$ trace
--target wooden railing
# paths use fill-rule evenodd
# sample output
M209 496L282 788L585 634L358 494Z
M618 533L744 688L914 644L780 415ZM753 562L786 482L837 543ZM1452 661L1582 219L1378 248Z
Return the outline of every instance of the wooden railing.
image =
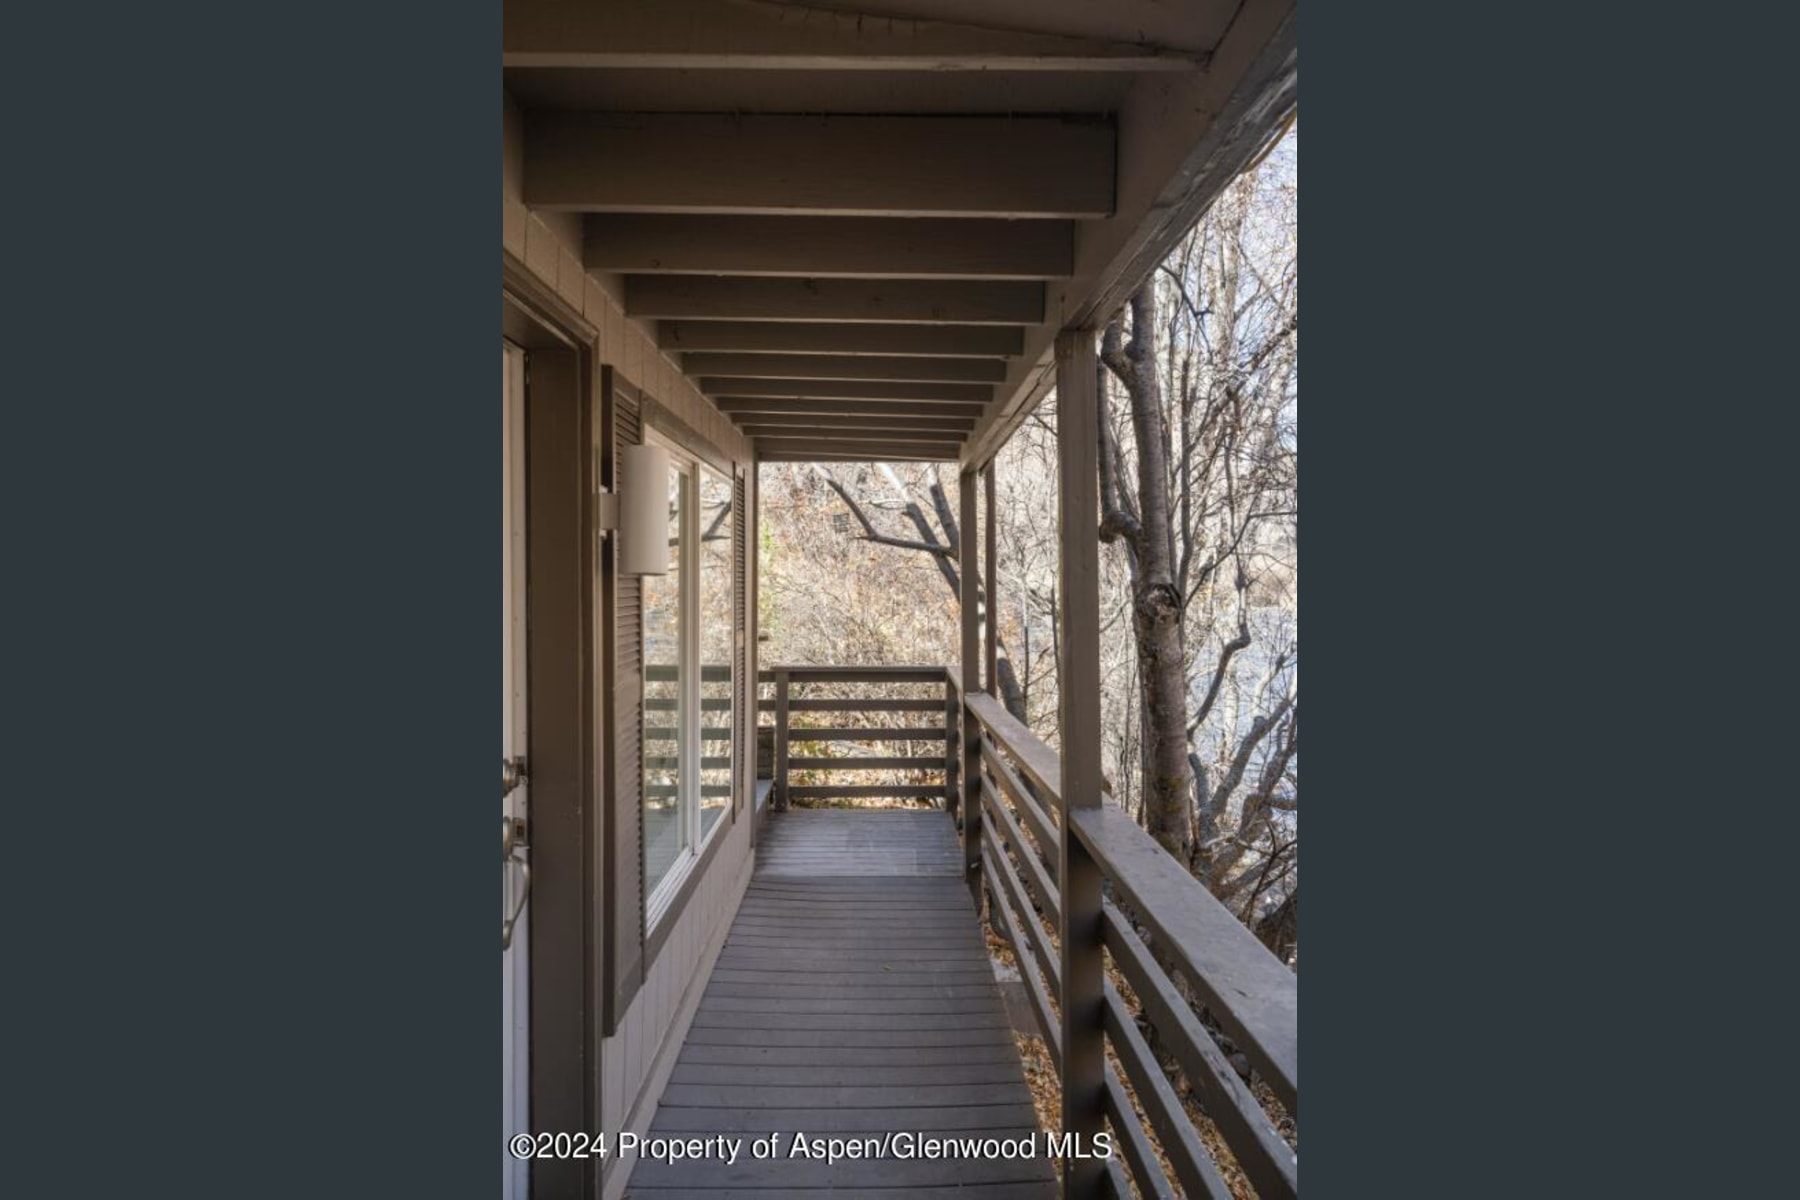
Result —
M1102 1104L1120 1154L1106 1165L1115 1194L1129 1197L1121 1157L1142 1196L1229 1197L1231 1193L1162 1063L1172 1059L1255 1191L1263 1197L1297 1194L1297 1157L1205 1025L1209 1019L1250 1062L1253 1074L1297 1121L1297 977L1123 810L1109 803L1070 809L1062 803L1059 756L990 696L975 691L957 706L978 732L980 821L963 823L985 875L989 922L1013 950L1049 1053L1067 1087L1061 1011L1071 1002L1062 985L1063 962L1103 961L1114 970L1103 980L1097 1021L1069 1023L1079 1036L1101 1039L1108 1056ZM1063 914L1058 886L1063 822L1085 857L1098 865L1106 883L1097 911ZM1068 929L1078 945L1062 946L1061 929Z
M733 792L728 779L719 776L731 768L730 748L733 740L730 686L733 670L727 664L701 666L701 752L698 764L702 773L701 796L708 798L729 798ZM678 699L659 693L645 699L642 752L645 771L652 774L679 768ZM673 684L679 680L679 669L671 665L653 664L644 667L644 677L648 684ZM653 799L672 800L681 789L672 783L645 783L644 794Z
M777 808L796 800L818 801L899 798L941 801L953 807L958 796L956 733L958 700L943 666L835 667L827 666L773 666L759 672L759 713L772 717L772 777ZM920 772L937 777L929 783L793 783L793 777L846 773L852 774ZM931 753L899 755L829 754L835 744L922 743L933 745ZM796 723L794 714L819 714Z

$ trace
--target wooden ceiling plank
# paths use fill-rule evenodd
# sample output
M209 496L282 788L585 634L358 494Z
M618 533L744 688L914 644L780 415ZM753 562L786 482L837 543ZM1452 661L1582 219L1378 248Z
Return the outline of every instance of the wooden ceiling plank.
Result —
M913 323L944 325L1033 325L1044 318L1044 284L1033 282L929 281L925 280L803 279L686 275L626 275L624 293L626 315L636 318L754 321Z
M593 212L718 213L1093 219L1112 214L1116 137L1110 118L1094 116L1043 117L836 116L649 114L536 111L525 114L523 201L536 209Z
M827 425L821 425L817 430L803 433L791 430L760 436L757 440L763 445L776 446L788 443L814 443L822 440L850 442L867 442L885 445L916 447L921 445L934 450L960 444L962 439L943 433L891 431L843 430Z
M936 453L917 455L899 453L834 451L829 453L799 452L758 452L758 461L774 463L889 462L950 462L955 460Z
M589 215L585 220L584 257L589 270L639 274L682 273L758 276L938 278L1021 280L1060 278L1072 274L1074 225L1062 220L1015 221L978 219L821 217L618 213Z
M975 417L920 416L904 411L899 413L885 415L836 413L824 418L817 414L785 413L753 413L737 414L734 418L747 434L785 429L813 429L828 421L832 429L913 430L966 434L973 429Z
M704 394L717 397L794 399L803 398L823 398L835 400L919 401L944 402L980 407L990 402L994 394L992 386L964 383L856 381L722 377L701 377L696 382Z
M1218 196L1278 133L1297 104L1297 14L1294 0L1244 0L1204 74L1196 77L1144 76L1136 80L1120 112L1121 138L1116 220L1084 223L1077 236L1075 277L1053 284L1046 299L1064 329L1097 328L1136 290ZM970 442L964 466L981 465L994 455L1054 384L1054 323L1027 331L1027 351L1014 362L996 404Z
M935 357L1003 358L1023 352L1023 330L1004 326L969 326L904 324L695 321L659 320L657 334L659 348L669 351L729 351L741 353L911 355Z
M780 426L771 427L747 425L740 427L746 436L767 440L793 439L798 436L876 442L917 442L940 443L947 439L962 440L955 431L944 431L897 429L868 429L852 425L839 425L836 420L826 418L810 429Z
M983 411L982 405L971 403L947 403L883 400L844 400L813 398L742 398L724 397L715 402L722 412L737 421L752 421L768 416L801 416L813 421L837 419L850 416L865 416L885 420L896 420L914 417L946 417L958 419L978 419Z
M1005 363L994 359L858 355L721 353L687 353L682 355L682 367L688 375L751 378L956 382L998 383L1006 377Z
M816 457L834 453L870 455L909 456L940 460L955 460L963 443L954 441L939 442L901 441L882 443L820 437L811 439L755 439L759 451L776 454L798 454Z
M944 20L890 20L813 8L801 19L772 5L754 5L728 0L612 0L603 6L588 0L508 0L503 13L503 63L505 67L698 70L721 67L754 70L1020 71L1096 72L1193 71L1204 63L1204 55L1161 47L1148 41L1070 36L1058 33L990 28Z

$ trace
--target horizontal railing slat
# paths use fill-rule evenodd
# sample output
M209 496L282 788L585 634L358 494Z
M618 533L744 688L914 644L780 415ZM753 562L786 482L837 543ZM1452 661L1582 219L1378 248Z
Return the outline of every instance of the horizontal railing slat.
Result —
M1048 803L1061 808L1060 761L1056 752L1046 745L999 703L984 693L972 693L966 696L966 703L993 737L1032 782L1042 789Z
M911 785L792 786L788 790L789 796L799 799L813 799L836 798L848 799L863 798L934 798L942 796L943 788L940 784L935 786Z
M678 666L660 664L648 665L644 668L645 679L654 682L673 682L680 678ZM732 668L728 663L719 665L702 665L701 670L701 678L703 682L730 682L732 678Z
M788 703L789 711L856 712L941 711L943 707L942 697L917 699L903 698L840 699L836 698L791 698ZM765 700L759 703L764 711L774 711L775 701Z
M1182 1104L1115 988L1109 980L1103 982L1106 1000L1103 1013L1108 1036L1156 1136L1187 1194L1230 1200L1231 1193L1199 1138Z
M1012 866L1010 858L1004 851L987 843L983 847L990 888L997 879L1005 895L1006 902L1018 916L1029 939L1033 956L1046 979L1051 980L1060 992L1060 968L1052 945L1042 926L1038 924L1033 910L1025 895L1023 886Z
M871 770L880 769L944 771L946 764L943 757L885 757L863 756L833 757L812 757L790 756L789 770ZM804 740L795 738L790 729L790 741Z
M1007 763L995 752L992 743L983 742L983 761L994 778L1028 824L1044 861L1049 865L1051 877L1055 877L1060 850L1059 834L1046 813L1030 796L1023 783Z
M1137 1200L1127 1176L1126 1168L1121 1165L1122 1156L1116 1155L1105 1161L1106 1176L1111 1200Z
M1053 921L1060 921L1060 898L1056 888L1051 882L1041 858L1032 851L1010 809L1001 803L989 780L984 778L982 782L983 796L987 810L1004 833L1005 839L1018 848L1019 855L1026 867L1035 899Z
M1174 962L1202 996L1202 1000L1292 1114L1297 1115L1297 977L1172 856L1118 807L1065 809L1065 818L1138 918L1149 928L1160 950Z
M1157 1159L1143 1128L1115 1071L1109 1064L1106 1069L1105 1101L1109 1123L1116 1135L1119 1152L1129 1167L1141 1197L1155 1197L1159 1200L1175 1200L1177 1194ZM1114 1183L1115 1194L1130 1200L1130 1191Z
M989 909L998 908L1001 921L1000 932L1011 948L1032 1004L1032 1008L1053 1064L1060 1070L1062 1057L1060 1028L1051 1005L1045 983L1031 963L1024 944L1024 936L1008 904L1003 900ZM991 868L991 847L983 845L984 863ZM1049 986L1057 986L1053 979Z
M944 726L910 726L891 728L813 727L789 724L790 743L836 741L879 742L924 741L941 742L945 736Z
M1297 1161L1293 1151L1272 1129L1261 1107L1184 1000L1116 906L1107 903L1103 913L1103 937L1113 963L1130 986L1159 1037L1162 1047L1173 1056L1260 1195L1291 1196L1297 1192Z
M760 682L774 682L779 674L784 674L794 683L817 682L862 683L943 682L946 676L946 668L940 665L858 666L816 666L778 665L760 669L758 677Z

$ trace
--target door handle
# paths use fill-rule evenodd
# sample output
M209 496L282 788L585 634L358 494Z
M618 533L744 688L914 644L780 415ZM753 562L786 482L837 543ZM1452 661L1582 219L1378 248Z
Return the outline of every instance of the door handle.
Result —
M520 869L522 877L522 886L512 912L505 920L503 926L503 951L509 949L517 922L523 913L531 888L531 874L529 864L521 857L510 854L503 862L503 873L509 867L516 864Z

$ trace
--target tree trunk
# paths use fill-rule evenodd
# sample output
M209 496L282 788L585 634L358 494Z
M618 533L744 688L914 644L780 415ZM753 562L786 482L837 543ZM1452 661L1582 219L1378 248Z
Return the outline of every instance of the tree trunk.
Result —
M1132 608L1135 646L1142 685L1145 777L1143 783L1144 827L1181 862L1190 862L1193 836L1191 815L1193 776L1188 757L1186 668L1182 623L1182 597L1175 581L1173 513L1170 501L1168 452L1155 354L1156 309L1153 282L1132 297L1132 340L1121 349L1119 321L1107 328L1102 358L1127 391L1137 452L1137 513L1103 511L1103 529L1128 538L1133 547ZM1108 471L1112 488L1103 485L1103 510L1114 507L1104 493L1118 491L1117 471Z
M1297 945L1297 886L1278 906L1256 922L1254 929L1257 937L1284 963L1288 963Z

